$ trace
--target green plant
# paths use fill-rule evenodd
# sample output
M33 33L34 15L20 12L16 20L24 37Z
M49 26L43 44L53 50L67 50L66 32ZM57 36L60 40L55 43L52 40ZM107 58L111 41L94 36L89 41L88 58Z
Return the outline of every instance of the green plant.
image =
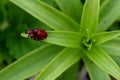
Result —
M110 80L110 75L117 79L118 80L120 80L120 67L118 66L119 62L118 63L119 59L115 57L119 57L120 49L119 51L120 43L120 30L108 31L107 31L115 21L119 18L120 12L119 10L120 6L120 0L114 0L116 1L108 0L104 0L100 7L100 0L85 0L84 6L81 1L77 0L55 0L59 7L61 11L58 10L54 8L40 0L9 0L14 3L26 11L30 14L50 27L52 30L47 31L48 35L47 39L43 40L43 42L47 42L49 44L45 44L39 48L36 49L32 51L15 62L4 69L0 71L0 76L1 80L22 80L27 78L38 73L39 73L37 77L36 76L36 80L54 80L74 64L78 62L79 60L83 60L90 76L91 80ZM66 79L69 77L73 77L71 76L67 76ZM70 72L68 75L72 75ZM110 7L113 6L112 8ZM73 79L75 78L70 78Z
M26 39L20 36L20 33L26 30L24 29L27 29L27 23L29 26L29 28L32 28L40 24L41 25L45 25L43 24L41 22L34 18L30 15L15 5L10 2L11 1L5 0L1 0L0 3L0 70L6 66L10 64L17 59L23 56L27 53L36 48L42 45L44 43L37 44L40 43L32 40L30 40ZM46 28L45 26L43 27ZM22 27L24 28L21 28ZM30 46L32 47L29 47Z

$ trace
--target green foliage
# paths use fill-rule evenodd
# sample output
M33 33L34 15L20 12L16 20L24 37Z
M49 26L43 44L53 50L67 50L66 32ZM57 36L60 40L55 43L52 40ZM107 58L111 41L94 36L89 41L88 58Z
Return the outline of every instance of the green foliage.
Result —
M83 6L81 1L79 0L55 0L59 7L62 11L62 12L66 14L79 23L81 19L82 10ZM65 5L68 4L69 1L69 5Z
M89 74L91 79L94 80L110 80L110 79L109 75L102 70L97 66L85 55L82 57L84 57L84 61ZM96 73L97 73L97 74L96 75Z
M119 12L120 4L120 0L114 0L116 1L110 0L104 0L106 1L102 4L101 9L99 20L98 32L104 31L108 29L110 26L111 25L113 24L120 15L120 10Z
M120 38L118 38L108 41L105 43L101 45L105 51L109 53L111 55L116 56L120 56L120 48L119 50L120 44Z
M9 66L1 71L0 76L1 74L0 78L4 80L9 77L9 80L19 80L24 79L28 77L36 74L43 69L44 69L45 65L46 67L47 65L52 59L53 58L64 48L54 45L45 45L43 46L38 48L34 50L29 53L28 54L28 55L23 57L10 66ZM21 75L13 76L11 75L15 74L17 74L16 73ZM20 65L22 67L19 67ZM23 70L25 71L20 71ZM16 67L17 65L18 67ZM49 52L50 51L52 52ZM12 70L14 71L11 71Z
M0 18L1 22L0 23L0 65L5 65L5 66L11 63L12 62L17 59L23 56L32 50L42 45L43 43L42 41L41 43L31 40L25 39L20 36L20 33L30 28L37 27L37 26L39 27L43 27L45 29L50 29L47 26L31 16L24 11L7 0L4 0L0 1L1 6L0 9L1 7L0 14ZM4 66L0 66L0 68L3 68ZM3 18L4 16L4 20ZM30 46L32 47L29 47Z
M99 11L100 4L100 0L95 0L89 1L91 0L86 0L86 2L85 2L83 11L80 25L80 33L85 35L85 37L89 37L90 38L91 37L94 32L95 34L98 25L98 21L99 13L100 9Z
M0 14L2 15L1 22L2 24L6 22L10 24L6 26L9 28L4 28L4 31L0 26L0 44L1 42L0 49L0 64L2 65L1 69L2 68L7 65L9 65L0 71L0 80L21 80L26 79L34 75L38 75L34 80L77 80L76 74L81 71L81 67L86 66L90 79L91 80L110 80L110 76L114 77L115 79L120 80L120 62L119 58L120 54L120 37L119 39L120 33L119 27L120 19L120 13L119 9L120 5L120 0L114 0L116 1L108 0L84 0L86 1L78 0L40 0L9 0L12 2L6 1L8 9L3 8L6 6L1 2ZM36 28L36 26L40 27L47 30L48 36L46 39L39 41L27 40L28 36L26 33L22 33L21 35L27 38L22 38L19 33L26 31L24 29L28 24L30 28ZM15 61L16 62L11 63L14 59L19 59ZM81 59L84 63L78 63ZM3 62L6 60L7 64ZM16 4L17 5L13 5L12 3Z
M49 35L47 39L43 40L43 41L54 44L62 46L70 47L77 48L81 48L81 44L80 46L81 42L81 38L82 40L81 36L80 38L81 34L75 32L61 31L49 31L48 33Z
M103 32L95 34L94 37L96 41L97 44L101 44L108 41L118 37L120 36L120 30L114 30L116 31Z
M77 63L76 64L72 66L59 76L56 80L78 80L78 74L80 67L79 66L79 62Z

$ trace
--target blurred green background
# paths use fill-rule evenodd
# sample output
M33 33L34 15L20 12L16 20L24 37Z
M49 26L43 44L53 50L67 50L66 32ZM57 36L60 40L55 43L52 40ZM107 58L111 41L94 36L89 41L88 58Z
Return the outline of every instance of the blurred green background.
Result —
M35 28L42 27L44 29L49 29L46 25L42 23L27 13L12 3L8 0L0 0L0 69L1 69L8 65L17 59L23 56L34 49L44 44L43 42L40 42L29 39L24 38L20 36L20 33L25 32L27 30ZM52 0L42 0L45 2L55 7L57 7L54 1Z

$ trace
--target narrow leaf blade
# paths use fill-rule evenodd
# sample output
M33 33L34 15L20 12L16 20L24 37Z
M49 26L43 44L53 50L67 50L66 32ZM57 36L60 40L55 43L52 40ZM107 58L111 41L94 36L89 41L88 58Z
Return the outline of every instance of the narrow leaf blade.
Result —
M119 11L120 7L120 0L113 0L115 1L111 0L106 0L103 4L101 8L100 15L99 24L98 28L98 32L106 31L110 26L111 25L115 22L115 21L120 15L120 9Z
M104 50L111 55L116 56L120 56L120 38L117 38L106 42L101 45Z
M53 58L57 55L57 53L61 51L63 48L64 47L61 47L53 45L45 45L41 47L37 49L36 49L25 56L21 58L17 61L10 65L6 68L0 71L0 79L3 80L9 80L7 79L12 80L22 80L34 75L41 71L52 59Z
M83 6L80 0L55 0L58 5L63 12L67 15L71 17L71 18L75 20L79 23L80 23L81 16L82 12L82 8ZM68 3L69 1L69 5ZM66 4L67 4L67 5L66 6Z
M78 24L73 20L62 13L54 8L45 3L40 0L9 0L14 3L26 11L33 16L47 25L53 29L57 30L61 30L74 31L78 31L79 24ZM23 3L24 1L24 5Z
M94 37L96 41L97 44L101 44L108 41L118 37L120 36L120 30L115 30L117 31L104 32L98 33L94 35Z
M86 0L85 3L83 10L81 22L80 27L80 32L85 34L89 36L90 35L93 33L95 33L97 29L98 23L99 12L100 0Z
M80 33L67 31L48 31L48 37L44 40L43 41L53 44L54 44L67 47L80 48L81 44L80 46L81 42L81 39L82 35Z
M87 69L90 76L91 80L110 80L110 78L108 74L106 73L93 63L92 64L92 60L91 62L90 60L85 54L83 58L83 59L85 63Z
M70 48L66 48L58 54L46 68L40 73L36 79L37 80L50 80L48 79L53 80L55 79L68 68L75 63L81 58L81 54L79 52L81 51L78 49Z
M93 46L91 50L89 51L85 51L86 55L99 67L104 71L109 74L113 76L115 78L119 80L120 80L120 75L119 77L120 73L120 68L110 56L97 46Z
M116 63L120 66L120 56L115 56L113 55L111 56Z

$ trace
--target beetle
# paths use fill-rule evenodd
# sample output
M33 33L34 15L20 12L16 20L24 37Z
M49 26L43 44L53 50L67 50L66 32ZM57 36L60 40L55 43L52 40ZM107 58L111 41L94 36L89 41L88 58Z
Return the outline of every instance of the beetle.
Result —
M29 37L34 40L38 40L36 41L42 40L46 38L47 38L48 35L46 31L40 28L34 28L36 29L28 30L24 33L28 34L28 38Z

